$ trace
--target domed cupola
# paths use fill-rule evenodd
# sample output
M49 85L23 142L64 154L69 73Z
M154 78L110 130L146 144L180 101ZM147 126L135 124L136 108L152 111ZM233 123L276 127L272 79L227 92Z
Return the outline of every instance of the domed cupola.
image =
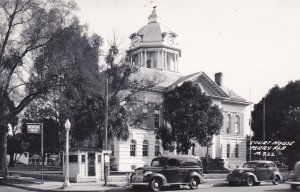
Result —
M155 69L170 71L174 72L178 72L178 59L181 55L181 51L178 47L176 40L177 35L173 32L167 27L159 23L160 18L158 16L156 12L156 7L154 7L152 12L148 18L148 24L143 27L135 33L130 36L131 42L129 50L131 57L131 61L135 64L144 67Z

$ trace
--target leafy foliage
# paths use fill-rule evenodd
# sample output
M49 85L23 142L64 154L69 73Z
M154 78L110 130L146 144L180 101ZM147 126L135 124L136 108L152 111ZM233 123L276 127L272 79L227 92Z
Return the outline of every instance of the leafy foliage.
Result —
M211 98L204 93L198 85L191 82L185 82L180 86L176 87L172 90L164 94L164 98L163 105L164 109L163 114L165 119L169 122L170 126L161 127L158 131L158 136L162 139L164 148L171 149L174 145L174 141L176 144L177 150L186 153L195 141L204 147L209 144L214 134L218 134L221 127L223 118L222 114L217 106L212 106Z
M281 88L276 85L272 88L270 90L266 96L258 103L254 105L254 109L252 113L253 122L251 127L254 132L254 140L262 140L263 130L263 102L265 102L265 126L266 140L277 141L275 140L284 141L295 141L295 144L292 146L287 148L284 152L289 158L288 162L292 165L295 161L300 159L300 156L298 156L300 149L300 121L299 117L300 95L300 81L290 81L286 86Z
M38 96L47 92L53 87L57 85L50 73L40 70L43 63L39 61L39 65L33 65L33 61L37 61L40 58L41 50L56 38L73 30L72 25L74 22L74 10L76 10L76 4L71 1L56 0L52 1L40 0L0 0L0 17L2 18L0 22L0 112L0 152L1 168L5 179L8 174L6 163L7 143L7 131L8 123L14 118L31 102ZM15 108L9 108L7 104L10 101L14 101ZM13 93L23 91L23 94L17 94L19 97L13 97ZM26 91L19 89L24 87L28 87ZM62 64L59 62L54 65ZM27 77L34 74L34 76Z

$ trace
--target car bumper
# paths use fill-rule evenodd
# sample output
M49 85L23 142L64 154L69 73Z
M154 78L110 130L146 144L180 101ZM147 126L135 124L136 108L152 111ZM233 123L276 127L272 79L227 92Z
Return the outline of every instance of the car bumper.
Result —
M286 181L285 183L289 184L293 184L300 185L300 181Z
M132 175L130 179L129 180L128 184L131 185L148 185L148 182L144 181L144 175Z
M244 182L247 180L245 178L235 177L228 177L227 180L229 182Z

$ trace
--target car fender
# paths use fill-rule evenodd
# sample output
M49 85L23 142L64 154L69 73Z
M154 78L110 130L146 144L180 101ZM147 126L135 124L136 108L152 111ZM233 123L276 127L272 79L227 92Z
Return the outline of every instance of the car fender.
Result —
M192 177L197 177L199 180L201 184L207 182L205 178L203 176L196 172L193 172L189 175L188 180L189 181L190 181Z
M127 177L127 183L131 183L132 176L136 174L135 172L132 172L128 174Z
M275 176L279 176L281 181L282 179L283 181L283 178L279 171L275 171L275 173L274 171L271 178L273 179Z
M156 177L161 179L163 185L166 185L167 184L167 180L165 176L161 174L157 173L152 173L154 174L151 174L147 176L147 180L150 182L152 179L152 178Z
M253 176L255 182L258 182L259 181L257 177L254 173L248 172L247 171L244 175L244 177Z

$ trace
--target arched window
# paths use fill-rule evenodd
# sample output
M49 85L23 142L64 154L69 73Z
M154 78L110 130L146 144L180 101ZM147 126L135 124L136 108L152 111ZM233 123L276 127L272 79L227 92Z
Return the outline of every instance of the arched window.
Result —
M160 142L157 140L155 143L155 156L159 156L160 154Z
M148 142L149 141L145 140L143 142L143 156L148 156Z
M136 142L133 140L131 140L130 145L130 156L136 156Z
M231 124L231 114L227 114L227 119L226 132L228 134L230 134Z
M229 159L230 155L230 144L227 144L227 156Z
M239 156L239 146L240 145L236 144L235 149L235 157L238 158Z

